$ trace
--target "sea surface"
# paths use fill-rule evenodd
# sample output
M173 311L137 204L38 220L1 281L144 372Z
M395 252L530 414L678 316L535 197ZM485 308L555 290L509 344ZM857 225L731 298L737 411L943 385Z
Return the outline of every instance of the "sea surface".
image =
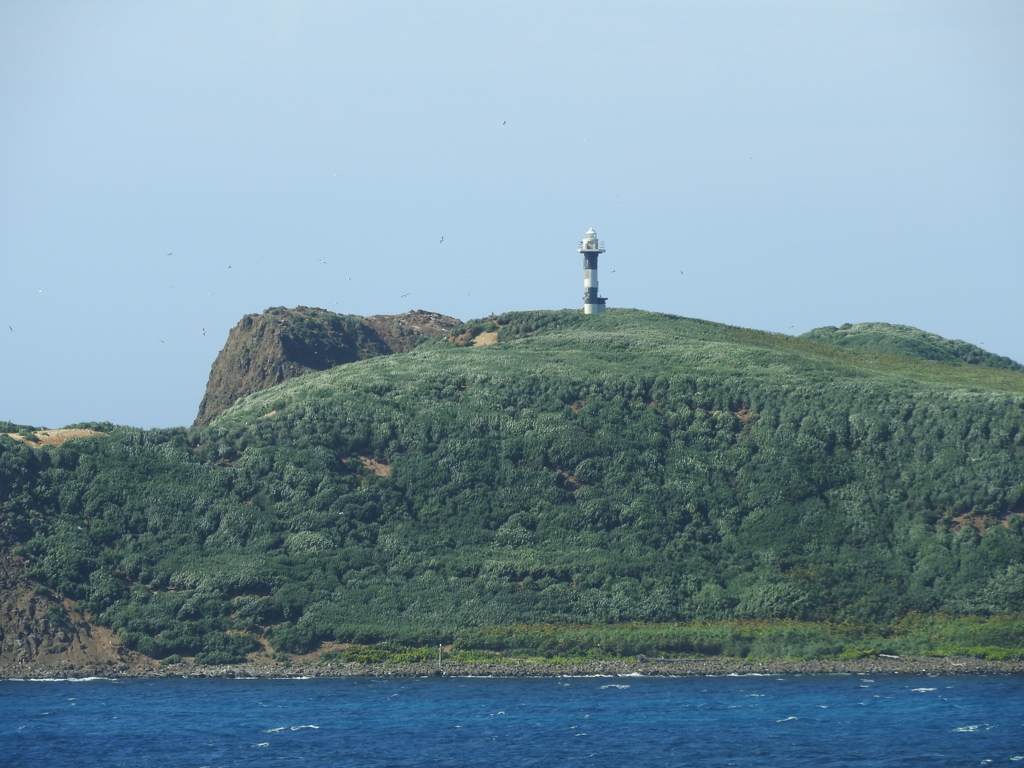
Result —
M325 678L290 680L158 679L55 681L0 681L0 765L41 767L165 766L188 767L303 765L352 766L611 766L633 768L648 766L1024 766L1024 678L1012 676L744 676L693 678L601 677L526 679L452 678Z

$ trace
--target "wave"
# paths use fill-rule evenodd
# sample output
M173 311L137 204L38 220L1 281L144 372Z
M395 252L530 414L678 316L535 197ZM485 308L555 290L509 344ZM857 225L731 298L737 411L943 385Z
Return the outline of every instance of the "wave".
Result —
M613 678L619 676L614 674L565 674L557 676L561 678L568 678L572 679L579 678Z
M91 677L53 678L9 678L7 682L40 682L44 683L57 682L83 682L106 681L117 682L116 678L93 676Z

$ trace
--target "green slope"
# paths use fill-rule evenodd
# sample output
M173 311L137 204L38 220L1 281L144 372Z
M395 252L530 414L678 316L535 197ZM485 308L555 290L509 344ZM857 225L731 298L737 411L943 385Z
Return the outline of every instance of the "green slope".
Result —
M1024 367L1008 358L990 353L977 346L958 340L951 340L908 326L883 323L845 324L839 327L829 326L816 329L802 335L801 338L811 339L853 349L871 350L890 354L951 363L961 363L1023 372Z
M364 361L296 379L245 399L204 429L145 431L102 425L111 435L38 450L0 437L3 520L7 537L21 541L41 583L83 600L132 645L154 655L202 653L213 660L237 657L264 630L278 649L301 651L324 639L435 642L465 627L552 621L591 623L781 618L820 621L884 621L916 611L978 614L1024 610L1024 374L1015 370L920 359L631 310L614 310L596 317L572 311L516 313L468 324L458 336L463 343L497 332L494 346L462 346L436 339L407 354Z

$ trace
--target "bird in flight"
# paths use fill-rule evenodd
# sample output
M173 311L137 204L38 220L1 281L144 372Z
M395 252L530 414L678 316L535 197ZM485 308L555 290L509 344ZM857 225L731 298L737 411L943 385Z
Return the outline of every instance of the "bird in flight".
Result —
M204 328L202 328L201 331L204 336L206 335L206 329Z
M404 298L408 296L409 294L408 292L404 294L402 294L401 298Z
M172 254L174 253L170 252L165 255L169 256L174 255Z
M442 235L439 241L439 243L443 243L444 241L444 236Z
M322 259L318 259L319 262L326 265L327 263L326 261Z
M8 326L9 330L13 332L14 329L10 325Z
M504 119L502 122L503 127L505 124L506 126L506 122Z

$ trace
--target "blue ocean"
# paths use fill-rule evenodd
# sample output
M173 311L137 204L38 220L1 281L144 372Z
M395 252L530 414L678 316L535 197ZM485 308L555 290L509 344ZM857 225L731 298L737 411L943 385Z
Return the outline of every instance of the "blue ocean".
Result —
M162 766L189 767L303 765L402 767L407 766L727 766L1024 766L1024 678L999 676L903 676L869 678L852 676L653 678L644 677L513 679L465 678L325 678L292 680L160 679L0 682L0 764L14 766Z

